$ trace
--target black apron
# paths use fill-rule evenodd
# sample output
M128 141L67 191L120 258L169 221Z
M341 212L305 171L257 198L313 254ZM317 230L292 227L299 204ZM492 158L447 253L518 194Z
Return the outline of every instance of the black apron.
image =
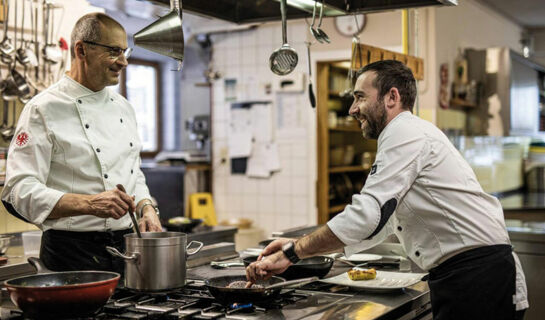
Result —
M516 268L510 245L493 245L469 250L450 258L438 266L430 270L428 283L430 288L431 301L434 320L515 320L522 314L516 312L513 299L516 289Z
M124 235L128 233L133 233L132 229L126 229L126 230L99 232L94 231L90 232L81 232L54 230L48 230L43 233L41 243L40 258L48 269L55 271L99 270L102 271L113 271L123 275L124 271L124 260L113 256L106 251L105 246L111 246L116 248L121 252L125 252Z

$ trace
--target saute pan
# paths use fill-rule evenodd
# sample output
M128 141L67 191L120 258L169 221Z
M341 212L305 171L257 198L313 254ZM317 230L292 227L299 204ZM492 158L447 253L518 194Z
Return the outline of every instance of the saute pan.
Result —
M328 274L332 267L334 262L333 258L322 256L317 256L303 259L296 264L290 266L282 273L278 275L278 276L288 280L315 276L321 278L322 278ZM257 256L249 256L242 259L246 267L257 260Z
M25 317L42 319L46 318L53 319L85 317L91 316L99 310L113 294L120 277L119 273L102 271L81 271L53 272L45 268L39 259L29 257L28 261L37 269L38 274L11 279L4 282L10 294L11 299L23 312Z
M283 287L296 284L305 284L316 280L319 278L314 277L289 281L286 281L282 278L274 276L268 280L260 280L254 284L260 287L245 288L243 287L247 280L245 275L236 275L234 276L224 276L216 277L206 280L205 283L211 295L221 304L227 306L237 303L249 303L258 304L269 301L277 297ZM242 284L242 286L230 287L234 282Z

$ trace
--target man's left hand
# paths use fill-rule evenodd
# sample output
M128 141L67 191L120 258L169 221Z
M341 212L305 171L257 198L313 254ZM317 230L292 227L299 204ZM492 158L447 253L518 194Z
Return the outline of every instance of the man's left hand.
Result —
M142 218L138 220L139 230L142 232L160 232L162 231L162 227L158 216L156 212L152 207L148 206L144 209L144 210Z

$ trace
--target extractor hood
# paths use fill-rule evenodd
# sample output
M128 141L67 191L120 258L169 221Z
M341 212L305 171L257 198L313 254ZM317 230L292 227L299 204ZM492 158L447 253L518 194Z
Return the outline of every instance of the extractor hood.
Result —
M182 10L193 13L241 24L246 23L270 21L280 20L280 3L276 0L181 0ZM457 5L458 0L324 0L325 9L324 14L328 16L345 15L362 12L371 12L398 9L442 5ZM309 17L308 8L312 6L313 0L288 0L287 18L292 19ZM166 6L170 6L170 0L147 0L150 2ZM305 9L305 3L311 4Z

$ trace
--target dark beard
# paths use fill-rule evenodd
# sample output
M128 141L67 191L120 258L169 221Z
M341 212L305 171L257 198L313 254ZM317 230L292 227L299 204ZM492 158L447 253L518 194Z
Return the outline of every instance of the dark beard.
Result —
M367 117L367 121L365 129L363 131L363 137L367 139L377 139L384 128L385 128L387 120L387 114L385 109L384 102L380 101L381 102L377 101L373 108L375 113L371 115L371 114Z

